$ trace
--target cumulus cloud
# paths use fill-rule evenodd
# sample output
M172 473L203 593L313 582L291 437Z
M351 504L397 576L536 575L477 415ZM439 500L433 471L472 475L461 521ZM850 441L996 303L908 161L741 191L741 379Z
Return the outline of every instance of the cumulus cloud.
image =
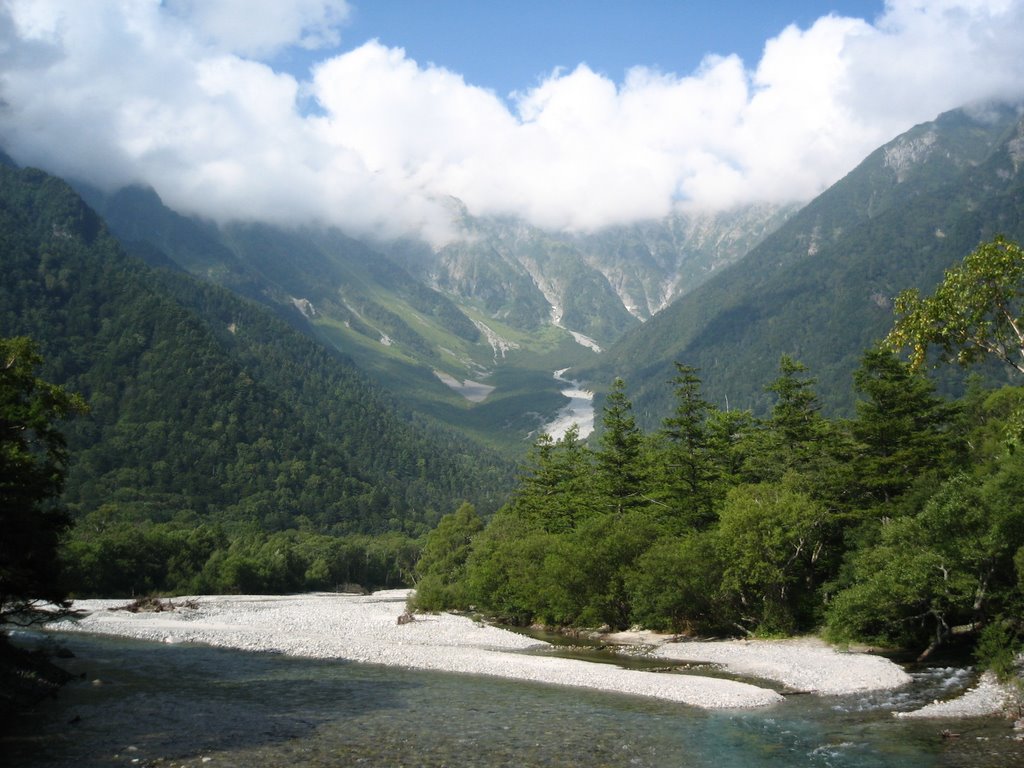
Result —
M517 215L545 228L585 230L664 215L677 207L720 209L748 202L807 200L846 173L871 150L916 123L975 100L1024 97L1024 60L1017 47L1024 31L1024 0L892 0L873 22L827 15L807 28L789 27L767 42L759 62L744 62L735 56L709 56L694 73L671 73L638 66L617 83L583 65L556 71L506 101L455 72L411 60L403 50L368 41L321 60L304 83L269 66L270 56L291 46L336 48L350 7L340 0L163 0L0 0L0 144L17 160L110 187L131 183L151 184L174 208L215 218L330 223L357 233L424 235L436 241L451 235L449 198L457 197L475 214Z

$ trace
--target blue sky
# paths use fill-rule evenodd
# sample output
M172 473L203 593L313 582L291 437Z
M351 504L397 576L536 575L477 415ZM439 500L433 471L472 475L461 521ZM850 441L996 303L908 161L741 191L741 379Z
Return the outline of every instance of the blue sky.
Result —
M758 2L568 2L432 0L0 0L0 145L17 161L112 189L128 183L151 185L172 208L218 220L257 219L284 224L331 223L355 235L419 236L436 245L460 236L451 201L455 197L475 216L515 216L552 231L587 231L684 212L718 211L753 204L809 201L882 144L947 110L995 99L1024 101L1024 0L849 0Z
M534 86L556 68L574 69L580 62L618 82L629 68L639 65L684 75L695 70L706 55L739 55L749 67L757 64L766 42L792 23L807 28L818 18L830 13L872 20L884 9L882 0L718 0L711 2L656 0L617 1L599 0L518 0L512 3L489 0L369 0L353 3L342 32L341 52L375 38L386 46L403 48L408 56L422 64L433 63L463 75L472 84L491 89L502 97ZM322 58L324 53L290 49L274 62L301 77L309 66Z

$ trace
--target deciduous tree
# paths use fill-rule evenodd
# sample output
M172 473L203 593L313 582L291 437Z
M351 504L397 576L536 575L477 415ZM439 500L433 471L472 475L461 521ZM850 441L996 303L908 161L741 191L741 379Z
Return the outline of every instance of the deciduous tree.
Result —
M829 540L832 521L827 509L798 489L791 474L777 482L738 486L730 490L720 514L721 521L717 530L719 555L724 565L721 589L740 603L744 621L749 627L770 631L792 631L801 625L806 606L812 602Z
M462 593L466 564L473 539L485 526L472 504L463 503L456 511L441 518L437 527L427 534L420 558L415 567L419 579L413 603L414 607L425 610L437 610L453 607L461 607L464 601Z
M990 355L1024 374L1024 249L1000 236L982 244L966 257L961 265L949 269L932 296L923 299L915 288L898 294L894 304L897 320L885 343L895 350L910 348L910 364L916 369L925 365L930 345L939 348L941 360L967 365Z

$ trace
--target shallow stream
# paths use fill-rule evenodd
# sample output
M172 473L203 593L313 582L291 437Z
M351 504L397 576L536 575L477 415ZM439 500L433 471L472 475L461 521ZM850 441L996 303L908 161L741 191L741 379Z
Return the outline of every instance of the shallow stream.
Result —
M6 727L0 744L0 766L20 766L425 766L602 766L719 768L777 766L1004 768L1024 764L1024 744L1014 741L1006 720L903 721L890 713L951 695L973 681L969 673L952 667L920 671L913 685L899 692L845 697L790 696L783 704L762 710L712 712L641 698L501 680L242 652L198 646L169 645L75 634L59 637L76 655L66 666L85 677ZM958 734L954 739L941 736L946 728Z

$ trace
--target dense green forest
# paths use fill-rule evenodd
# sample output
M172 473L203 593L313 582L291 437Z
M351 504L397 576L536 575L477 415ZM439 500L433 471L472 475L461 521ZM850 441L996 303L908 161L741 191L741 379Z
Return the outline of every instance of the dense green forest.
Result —
M767 387L777 400L769 418L718 409L702 399L697 371L680 365L674 384L678 407L654 434L637 429L622 380L616 381L604 410L604 430L598 446L590 449L572 431L561 441L540 440L534 448L513 499L486 525L469 505L448 516L426 537L414 605L423 610L472 607L512 623L624 628L634 625L682 633L789 633L827 628L832 637L924 648L945 642L961 629L975 630L1020 615L1024 547L1024 460L1020 429L1024 388L974 389L957 403L937 398L930 383L886 350L867 352L857 374L858 416L850 420L829 420L819 415L813 380L799 363L783 357L779 378Z
M220 225L195 217L185 217L166 207L152 189L129 187L108 194L77 181L75 187L131 253L153 266L176 269L267 306L279 317L326 348L340 352L366 376L391 393L410 413L427 414L432 422L446 425L505 456L510 464L519 459L539 421L553 416L565 402L551 373L595 354L575 342L565 329L551 329L535 321L548 315L548 307L518 303L516 313L537 313L528 331L508 325L510 317L492 315L487 302L463 303L433 287L434 279L424 274L418 278L370 244L349 237L337 229L314 226L284 227L248 221ZM471 402L446 384L434 372L441 372L458 380L486 381L495 390L482 402ZM478 265L473 270L482 285L500 293L507 277ZM507 359L498 354L481 328L485 326L517 351ZM529 276L522 273L513 282L524 281L535 294L540 295Z
M115 594L156 590L279 590L334 587L343 583L396 584L409 566L411 542L465 498L487 512L505 499L512 475L509 465L463 436L409 413L343 357L291 328L270 310L173 269L155 269L125 253L97 215L63 182L36 170L0 169L0 249L4 278L0 291L0 336L34 338L43 361L39 376L84 398L89 411L63 426L70 457L62 500L77 523L66 547L74 592Z
M655 432L638 428L624 380L616 379L606 400L598 444L590 448L571 431L558 442L543 437L534 447L513 498L486 525L469 505L446 517L425 539L414 603L419 609L473 608L517 624L624 628L634 625L689 634L790 633L822 629L835 640L862 640L929 651L961 635L981 636L988 654L1014 647L1020 635L1024 578L1024 386L985 390L977 383L957 402L936 395L934 384L887 346L865 351L852 381L858 396L854 419L829 419L822 415L813 376L801 363L783 355L776 378L764 387L774 404L767 417L720 409L702 398L700 372L678 362L670 387L676 405ZM1024 251L999 240L978 250L986 268L1001 268L1000 279L970 281L964 291L987 295L989 315L979 310L975 331L939 347L947 353L966 349L973 337L999 338L1024 356L1024 341L1013 342L1012 323L994 321L1000 314L1018 321L1024 285ZM969 303L965 292L949 305L939 292L932 306L909 293L892 343L939 343L936 315L925 321L921 314Z

